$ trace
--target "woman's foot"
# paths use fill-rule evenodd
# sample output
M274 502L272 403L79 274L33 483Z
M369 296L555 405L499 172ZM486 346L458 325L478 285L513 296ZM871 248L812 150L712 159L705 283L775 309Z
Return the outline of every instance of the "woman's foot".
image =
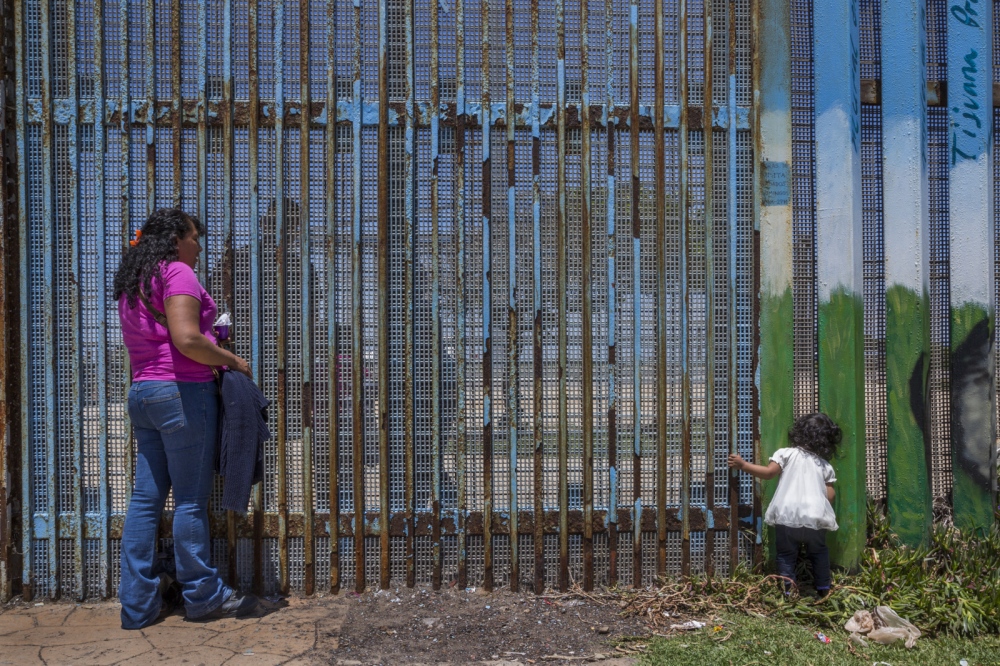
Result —
M197 622L228 618L244 617L253 613L259 603L258 598L252 594L248 594L242 595L238 592L234 590L229 598L225 601L217 608L204 615L192 618L188 616L188 620Z

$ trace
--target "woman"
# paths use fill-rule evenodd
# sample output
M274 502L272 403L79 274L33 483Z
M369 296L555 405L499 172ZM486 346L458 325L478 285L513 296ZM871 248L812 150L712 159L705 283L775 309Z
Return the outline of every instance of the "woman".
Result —
M212 329L217 312L215 302L199 282L193 270L201 249L199 237L203 230L198 220L177 209L162 209L153 213L127 249L115 276L113 294L118 303L123 338L131 363L133 382L128 395L128 407L137 442L134 487L122 534L120 599L123 629L139 629L154 623L161 615L160 579L154 565L160 516L171 486L174 494L173 536L177 578L182 587L187 619L200 620L248 615L259 603L253 595L241 595L227 586L210 562L210 538L207 506L213 482L219 405L213 367L224 366L251 376L248 362L217 345Z

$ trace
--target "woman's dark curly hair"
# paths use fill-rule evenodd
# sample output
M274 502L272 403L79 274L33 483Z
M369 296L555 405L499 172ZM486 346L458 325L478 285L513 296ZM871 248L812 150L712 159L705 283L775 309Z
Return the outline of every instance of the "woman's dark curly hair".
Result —
M113 286L113 297L117 302L124 293L130 308L136 308L140 291L147 295L151 293L152 279L161 277L161 264L176 261L178 257L176 240L185 237L193 228L203 235L204 229L197 218L179 209L158 209L152 213L142 228L138 242L126 249L115 275Z
M828 461L832 458L842 438L842 432L838 425L828 416L823 413L814 413L798 417L787 434L792 445L809 451Z

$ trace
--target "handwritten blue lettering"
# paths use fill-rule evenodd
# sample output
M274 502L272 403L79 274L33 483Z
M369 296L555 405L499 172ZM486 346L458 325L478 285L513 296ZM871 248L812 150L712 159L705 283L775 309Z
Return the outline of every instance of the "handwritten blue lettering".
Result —
M956 20L969 27L979 27L979 24L972 16L978 16L978 12L971 5L978 4L978 0L967 0L964 6L957 4L951 6L950 11Z
M980 152L980 146L985 144L985 137L981 136L983 128L983 124L981 104L979 100L980 92L977 82L976 76L979 72L978 61L979 52L973 48L964 58L965 65L961 69L963 80L961 103L952 107L952 152L951 157L952 165L956 164L959 159L975 159ZM964 136L973 140L972 145L960 146L958 141Z

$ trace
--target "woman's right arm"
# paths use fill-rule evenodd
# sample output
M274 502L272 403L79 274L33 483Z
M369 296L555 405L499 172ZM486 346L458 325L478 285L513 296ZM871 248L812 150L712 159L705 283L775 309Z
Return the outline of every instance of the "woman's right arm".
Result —
M252 373L248 363L237 355L213 344L211 340L201 332L199 324L201 303L197 298L189 295L177 295L165 298L164 306L168 329L174 346L185 356L199 363L212 366L227 366L252 378Z

